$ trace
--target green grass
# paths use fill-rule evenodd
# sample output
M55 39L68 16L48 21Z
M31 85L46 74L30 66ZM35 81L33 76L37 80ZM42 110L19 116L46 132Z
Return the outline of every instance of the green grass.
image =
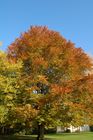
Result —
M49 135L48 135L45 137L50 139L51 137L51 140L93 140L93 132L89 132L91 133L77 133L79 134L75 133L63 134L59 134L51 135L53 134Z
M45 135L45 140L93 140L93 132L89 132L91 133L77 133L79 134L75 133L69 133L67 134L68 133L64 134L53 134ZM2 136L4 137L0 137L0 140L36 140L36 136Z

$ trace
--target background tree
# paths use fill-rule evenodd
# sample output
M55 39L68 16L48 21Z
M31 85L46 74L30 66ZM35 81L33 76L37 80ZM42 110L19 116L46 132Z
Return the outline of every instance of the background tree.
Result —
M13 125L9 119L8 117L11 109L14 108L14 103L15 103L17 98L16 98L18 91L18 89L19 87L17 82L19 77L20 77L21 63L22 62L15 63L17 64L11 63L9 62L7 58L5 53L1 51L0 52L0 131L2 128L2 132L0 133L4 134L5 133L4 129L8 127L11 127Z
M11 44L8 48L8 59L16 62L21 59L23 64L21 75L21 80L19 81L20 89L20 94L18 94L18 97L20 105L16 106L17 115L21 116L26 120L21 120L26 123L31 121L38 125L39 130L37 139L44 139L44 127L55 126L61 124L67 126L70 124L79 125L85 123L84 121L85 115L84 117L84 112L92 112L91 107L89 110L89 106L87 102L87 98L91 105L93 98L92 86L91 84L93 80L92 75L86 73L91 73L92 65L91 59L89 57L81 48L76 48L72 42L65 39L57 32L50 30L46 27L38 26L32 26L28 31L24 33Z

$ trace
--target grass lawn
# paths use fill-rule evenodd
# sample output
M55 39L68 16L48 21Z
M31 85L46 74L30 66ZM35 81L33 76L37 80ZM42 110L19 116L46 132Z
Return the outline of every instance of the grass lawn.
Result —
M68 133L64 134L53 134L45 135L45 140L93 140L93 132L89 132L91 133L77 133L79 134L74 133L72 134L73 133L66 134ZM0 140L36 140L36 137L34 136L3 136L5 137L0 137Z
M47 135L46 138L48 138L51 140L93 140L93 132L89 132L91 133L77 133L79 134L75 133L70 133L66 134L68 133L64 134L56 134L54 135L50 134L52 135ZM51 138L52 139L50 139L50 138Z

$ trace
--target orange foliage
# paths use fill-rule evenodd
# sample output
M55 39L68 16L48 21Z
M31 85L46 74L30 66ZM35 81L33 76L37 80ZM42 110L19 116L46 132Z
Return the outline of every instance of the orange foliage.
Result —
M28 31L24 33L11 44L8 48L8 58L13 60L14 59L18 60L18 59L23 61L23 69L21 77L22 80L20 82L25 92L25 93L29 91L29 92L33 93L33 90L29 90L35 88L34 90L36 94L35 95L34 97L38 107L34 108L32 105L30 110L34 111L33 108L39 111L40 118L44 118L45 114L49 115L50 113L49 110L53 111L52 113L56 114L58 112L59 116L53 118L50 114L51 119L54 119L59 117L60 116L62 117L62 112L64 116L64 112L66 113L65 117L67 117L70 111L72 112L79 108L80 110L80 107L83 112L85 111L85 107L89 107L87 103L85 103L85 99L86 100L91 104L92 104L93 98L93 77L91 74L92 65L93 65L89 56L80 48L76 48L74 44L70 41L68 41L62 37L59 33L48 29L47 27L37 26L32 26ZM25 105L22 110L18 109L24 112L25 115L25 110L31 114L31 112L29 112L29 106L27 109ZM28 101L29 100L26 95L26 101ZM47 123L46 121L47 119L43 120ZM27 85L31 85L31 87L29 86ZM55 112L54 110L56 110L56 113ZM44 114L42 113L47 112ZM87 74L90 73L90 75ZM32 104L32 102L29 103ZM92 108L91 111L92 113Z

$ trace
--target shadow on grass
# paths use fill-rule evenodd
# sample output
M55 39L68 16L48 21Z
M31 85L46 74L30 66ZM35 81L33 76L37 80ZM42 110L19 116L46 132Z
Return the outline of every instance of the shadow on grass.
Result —
M28 136L0 136L0 140L36 140L36 137Z
M33 136L29 135L31 136L0 136L0 140L37 140L36 136ZM52 140L52 138L45 138L45 140Z
M93 132L89 132L87 133L68 133L54 134L49 134L45 135L45 139L43 140L59 140L60 138L60 140L64 137L68 138L70 136L75 136L75 134L77 138L77 136L81 136L86 135L86 136L91 134L93 134ZM34 140L38 139L36 137L38 136L34 135L30 135L22 136L17 136L11 135L13 136L0 136L0 140ZM92 135L92 136L93 136L93 135Z

